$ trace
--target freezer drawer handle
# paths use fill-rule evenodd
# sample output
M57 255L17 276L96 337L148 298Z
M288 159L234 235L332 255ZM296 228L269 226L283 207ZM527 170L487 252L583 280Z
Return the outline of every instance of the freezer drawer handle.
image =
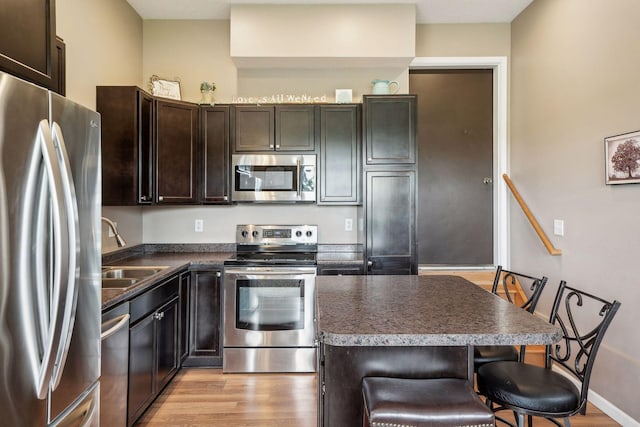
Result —
M108 329L101 333L101 340L105 340L120 330L129 323L130 316L131 315L127 313L105 322L102 324L102 328L108 327Z

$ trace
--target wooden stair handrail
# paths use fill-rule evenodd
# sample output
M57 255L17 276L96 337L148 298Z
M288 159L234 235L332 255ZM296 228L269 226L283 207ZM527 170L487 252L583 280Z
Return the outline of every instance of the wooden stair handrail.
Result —
M551 256L552 255L556 256L562 254L561 250L554 247L530 210L508 175L506 173L502 175L504 180L529 221Z

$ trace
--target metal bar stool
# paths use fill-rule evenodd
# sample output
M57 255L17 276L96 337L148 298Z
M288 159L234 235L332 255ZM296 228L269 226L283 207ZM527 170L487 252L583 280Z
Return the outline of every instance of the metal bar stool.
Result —
M610 302L566 285L565 281L561 281L555 299L550 318L550 323L558 325L563 331L563 336L559 343L546 346L544 367L517 362L500 362L490 363L480 367L477 372L477 383L479 392L486 397L488 406L492 408L496 405L495 411L508 410L515 412L518 427L525 427L525 415L532 426L532 416L547 418L556 425L562 426L555 418L563 418L565 426L570 427L569 417L579 413L584 414L586 410L590 378L596 355L606 330L620 306L620 302L616 301ZM553 367L559 368L562 373L557 372ZM574 385L574 380L578 381L579 386Z
M501 265L497 267L491 292L497 295L500 290L504 291L509 302L515 303L510 294L513 293L519 284L522 289L528 288L532 292L528 298L520 307L532 313L534 312L542 292L548 279L545 275L540 278L516 272L502 269ZM500 361L523 361L525 346L521 346L519 354L514 346L502 345L474 346L474 369L476 373L480 366L488 363Z
M454 378L412 379L381 377L364 377L362 384L364 404L363 427L493 427L495 423L494 414L481 400L475 392L470 382L466 379Z

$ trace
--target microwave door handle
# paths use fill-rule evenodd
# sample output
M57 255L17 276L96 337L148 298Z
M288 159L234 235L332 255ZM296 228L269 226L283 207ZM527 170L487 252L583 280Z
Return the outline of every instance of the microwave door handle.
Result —
M297 199L301 199L302 184L301 167L301 160L298 158L296 162L297 170Z

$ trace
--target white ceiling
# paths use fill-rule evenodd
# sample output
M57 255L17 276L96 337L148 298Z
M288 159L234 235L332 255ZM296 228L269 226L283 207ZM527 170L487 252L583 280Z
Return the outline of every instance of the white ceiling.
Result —
M230 6L238 4L372 4L391 4L400 2L392 0L351 0L347 1L331 0L126 0L143 19L229 19ZM417 8L417 23L509 23L534 0L407 0L402 3L415 3Z

